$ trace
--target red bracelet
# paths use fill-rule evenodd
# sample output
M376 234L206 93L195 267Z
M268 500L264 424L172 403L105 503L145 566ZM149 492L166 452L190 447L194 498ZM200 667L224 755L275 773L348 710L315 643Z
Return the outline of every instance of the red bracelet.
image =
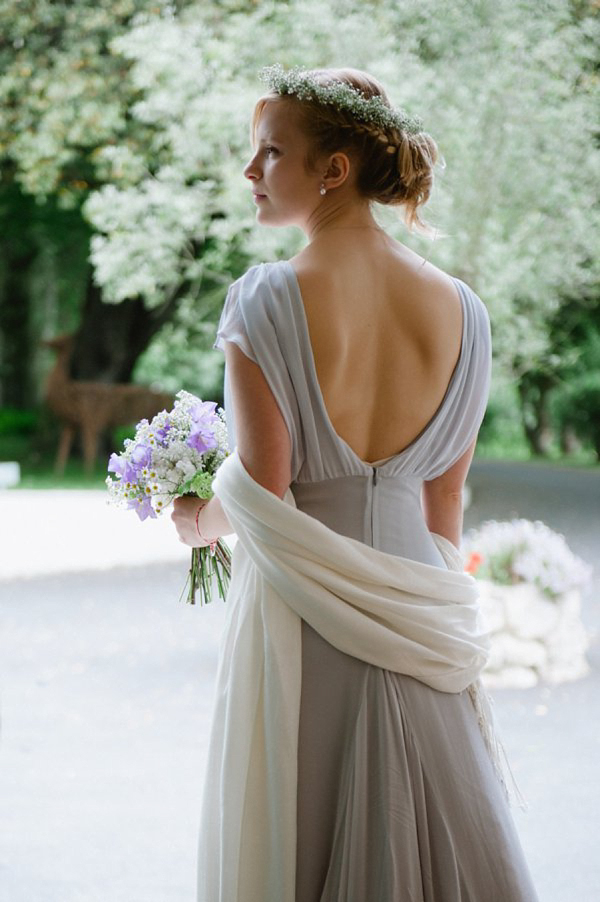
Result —
M200 530L198 520L199 520L199 516L204 506L203 504L198 510L195 518L196 526L198 534L202 541L206 543L210 548L211 552L214 552L217 542L217 537L209 539L204 536L203 535Z

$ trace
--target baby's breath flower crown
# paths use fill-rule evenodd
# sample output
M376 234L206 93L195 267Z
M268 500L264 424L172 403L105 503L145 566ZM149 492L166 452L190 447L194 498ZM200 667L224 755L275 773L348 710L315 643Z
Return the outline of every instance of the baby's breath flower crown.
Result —
M403 110L388 106L380 96L366 97L359 90L344 82L335 81L322 85L309 70L297 66L286 71L279 63L262 69L259 74L260 80L267 84L272 90L281 95L293 95L302 100L308 100L349 112L359 121L383 130L398 130L410 134L416 134L422 131L423 125L421 118L411 116Z

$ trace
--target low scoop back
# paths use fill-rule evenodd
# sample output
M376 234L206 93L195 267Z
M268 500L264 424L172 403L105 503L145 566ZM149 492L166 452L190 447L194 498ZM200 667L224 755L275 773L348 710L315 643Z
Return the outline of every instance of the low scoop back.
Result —
M226 341L232 341L261 368L284 417L292 441L292 476L294 482L310 482L371 473L374 464L361 459L335 430L329 417L318 381L305 310L296 273L291 263L283 261L254 266L230 288L219 325L215 346L222 349ZM465 452L478 431L485 409L489 388L491 354L489 320L484 305L473 291L459 279L454 279L462 305L462 339L459 357L440 405L420 434L403 450L378 466L384 475L403 475L431 479L444 472ZM231 438L235 444L235 425L231 419L227 373L225 391Z

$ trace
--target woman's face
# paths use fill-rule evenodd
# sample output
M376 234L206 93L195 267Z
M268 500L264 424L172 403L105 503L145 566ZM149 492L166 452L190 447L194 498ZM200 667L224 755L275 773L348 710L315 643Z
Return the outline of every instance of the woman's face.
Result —
M305 164L309 149L308 141L298 124L296 114L285 101L274 100L266 103L260 115L255 134L255 153L244 169L244 174L250 181L257 209L257 222L270 225L295 225L305 228L323 199L319 192L323 176L318 170L312 173L307 172Z

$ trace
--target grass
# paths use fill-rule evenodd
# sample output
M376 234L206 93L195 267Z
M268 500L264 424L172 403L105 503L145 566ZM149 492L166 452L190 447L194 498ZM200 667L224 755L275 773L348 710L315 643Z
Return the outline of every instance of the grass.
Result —
M600 467L600 462L594 452L590 449L584 448L568 455L563 454L558 446L552 447L547 456L542 457L533 455L525 441L509 442L497 436L480 439L476 449L476 460L490 460L524 462L536 464L580 468L589 468Z
M55 453L47 450L37 450L31 446L31 441L23 436L10 436L2 435L0 439L0 461L18 461L21 469L21 480L16 489L103 489L107 473L105 455L100 456L92 474L85 473L82 461L73 456L67 463L64 474L58 476L54 471Z
M56 429L40 429L37 433L33 432L0 433L0 461L18 461L21 469L21 481L15 489L105 489L105 480L107 475L108 452L104 451L98 453L96 464L92 473L86 473L80 456L73 452L67 463L64 474L58 476L55 472L55 459L58 442L58 433ZM135 427L122 427L115 430L111 439L111 449L121 449L124 439L134 437Z
M22 465L20 483L15 489L105 489L104 481L107 475L106 466L103 461L101 469L98 465L90 475L84 472L82 463L78 461L69 461L62 476L55 474L53 468L53 462L43 463L33 466Z
M479 460L513 461L538 465L555 466L586 469L600 468L600 463L593 451L584 449L576 453L565 455L552 448L548 455L543 457L534 455L526 448L519 447L508 452L505 446L501 443L490 442L478 444L475 457Z

